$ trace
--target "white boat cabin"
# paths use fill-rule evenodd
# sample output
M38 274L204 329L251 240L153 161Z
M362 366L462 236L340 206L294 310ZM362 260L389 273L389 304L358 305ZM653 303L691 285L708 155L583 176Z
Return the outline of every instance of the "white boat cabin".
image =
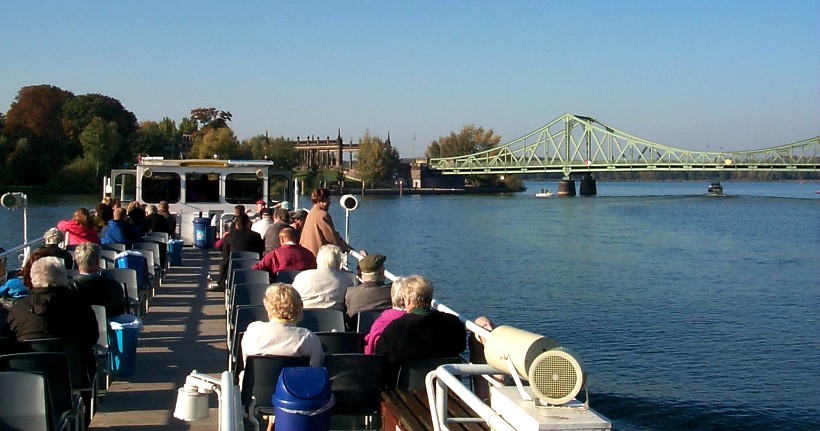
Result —
M169 160L153 157L143 157L137 164L135 169L113 169L110 177L105 177L103 195L115 197L125 204L133 200L148 204L157 204L161 201L169 202L169 211L177 215L178 233L187 246L194 242L193 219L200 217L211 217L215 226L223 214L233 215L234 205L243 204L249 210L255 210L255 203L262 198L270 205L290 199L292 171L280 171L275 168L271 160L230 160L208 159Z

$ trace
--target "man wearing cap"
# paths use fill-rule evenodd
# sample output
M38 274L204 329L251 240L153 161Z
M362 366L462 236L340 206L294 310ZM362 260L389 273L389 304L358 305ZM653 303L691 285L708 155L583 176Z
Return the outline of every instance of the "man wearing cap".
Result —
M267 230L273 223L271 216L271 210L267 208L263 208L260 213L261 218L252 224L251 230L260 234L260 236L264 236Z
M391 284L385 284L384 265L386 258L384 255L376 254L369 254L359 261L358 265L361 272L362 283L357 286L352 286L348 288L345 296L346 314L349 320L353 318L360 312L373 310L378 311L382 311L391 308L392 304L391 297Z
M301 233L304 226L305 221L307 217L307 211L303 209L298 209L291 212L290 215L291 224L290 225L296 232L298 241L301 236Z
M45 244L41 248L48 249L53 251L53 255L63 259L66 269L70 269L74 267L74 261L71 253L59 247L59 245L63 238L63 234L56 228L51 228L46 231L44 235Z

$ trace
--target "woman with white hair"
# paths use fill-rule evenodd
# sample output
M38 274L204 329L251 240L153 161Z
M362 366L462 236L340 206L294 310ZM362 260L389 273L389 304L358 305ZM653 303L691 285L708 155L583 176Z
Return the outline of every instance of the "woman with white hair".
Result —
M96 316L90 305L80 302L67 286L68 282L65 268L61 259L51 256L41 258L32 264L30 272L31 286L28 296L16 301L9 312L8 319L9 329L18 342L40 338L79 337L81 347L85 356L89 371L94 371L93 347L96 343L99 335Z
M404 304L403 289L404 285L408 282L408 278L404 277L398 277L393 282L391 288L391 296L392 308L385 310L373 323L369 332L365 337L366 344L365 349L366 354L375 354L375 346L388 324L405 314Z
M327 243L319 249L316 260L317 268L303 271L296 275L292 284L299 293L306 308L330 308L344 311L345 303L345 296L347 288L356 284L356 278L353 273L341 270L342 252L341 247Z
M243 361L250 355L310 356L310 366L322 366L324 358L321 342L317 336L308 329L296 326L303 318L303 303L297 291L290 285L282 283L273 283L266 290L263 302L269 318L269 322L259 321L249 324L241 342Z

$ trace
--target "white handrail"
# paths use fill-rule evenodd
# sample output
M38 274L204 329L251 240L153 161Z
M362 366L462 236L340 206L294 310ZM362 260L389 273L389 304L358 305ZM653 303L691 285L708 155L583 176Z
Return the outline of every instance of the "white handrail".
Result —
M474 418L448 418L447 411L448 390L450 390L476 412L480 418L496 431L517 431L514 427L504 420L501 415L486 404L468 388L454 375L485 375L498 374L498 370L489 365L469 364L445 364L428 373L425 380L429 406L435 431L448 430L447 423L468 422Z

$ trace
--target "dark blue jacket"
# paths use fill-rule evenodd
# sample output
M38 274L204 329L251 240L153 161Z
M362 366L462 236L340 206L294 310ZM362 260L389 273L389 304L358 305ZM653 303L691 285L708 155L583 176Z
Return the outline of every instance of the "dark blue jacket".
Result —
M139 238L139 232L138 228L127 222L115 220L110 220L107 226L102 230L101 241L102 244L115 243L121 243L130 245L136 242Z

